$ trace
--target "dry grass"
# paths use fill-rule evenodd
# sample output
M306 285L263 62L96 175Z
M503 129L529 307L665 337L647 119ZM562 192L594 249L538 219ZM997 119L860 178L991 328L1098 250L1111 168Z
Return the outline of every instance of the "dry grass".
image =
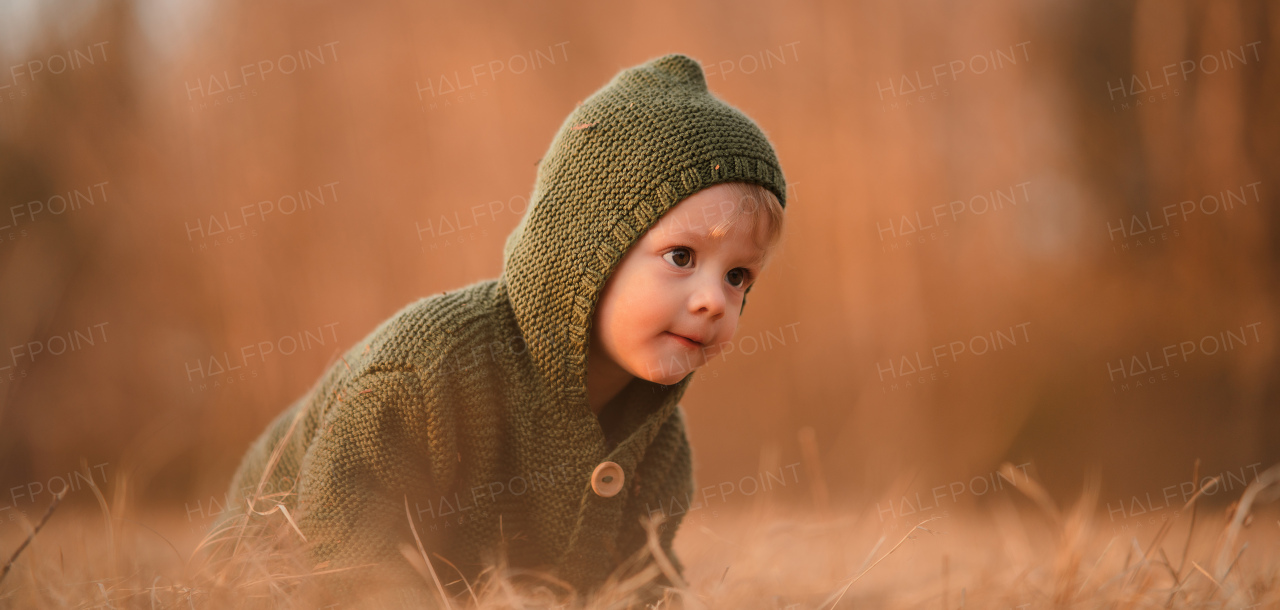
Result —
M651 545L632 558L634 577L611 581L602 596L581 600L556 581L499 563L446 602L452 608L634 608L636 591L663 572L677 586L667 589L661 607L712 608L1149 608L1280 608L1280 517L1258 505L1280 489L1279 467L1263 472L1235 504L1225 510L1196 510L1194 497L1175 518L1121 530L1096 511L1097 485L1088 485L1077 504L1062 511L1033 483L1020 487L1033 502L1019 509L1006 497L964 512L923 514L918 521L885 528L873 509L824 517L779 506L766 497L738 513L704 507L687 514L675 547L688 568L682 580L659 551L651 528ZM23 552L0 587L0 608L323 608L332 603L314 583L330 569L301 561L301 538L283 511L261 511L268 535L244 537L240 521L204 538L183 529L181 514L155 514L139 519L119 499L111 503L95 488L99 511L66 510L54 516ZM420 542L404 552L427 586L439 593L455 576L433 569ZM9 527L0 541L5 558L31 532ZM213 560L207 550L229 544L234 552Z

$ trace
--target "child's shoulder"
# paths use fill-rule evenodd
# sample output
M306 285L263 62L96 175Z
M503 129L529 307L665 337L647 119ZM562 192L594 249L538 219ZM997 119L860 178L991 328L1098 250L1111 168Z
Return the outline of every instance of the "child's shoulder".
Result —
M385 368L389 366L425 371L439 365L450 354L471 345L482 344L493 340L492 335L499 332L501 314L496 306L497 280L484 280L459 289L421 298L407 305L383 322L352 350L360 353L360 362L367 367Z

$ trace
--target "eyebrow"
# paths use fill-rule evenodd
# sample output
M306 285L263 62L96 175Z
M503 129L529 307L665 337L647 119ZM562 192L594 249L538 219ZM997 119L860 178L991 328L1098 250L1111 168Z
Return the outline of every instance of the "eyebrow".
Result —
M709 227L704 226L701 231L696 231L686 227L682 224L674 223L678 229L666 228L661 231L661 234L672 236L685 235L690 235L698 237L704 240L710 240L711 236L709 231Z

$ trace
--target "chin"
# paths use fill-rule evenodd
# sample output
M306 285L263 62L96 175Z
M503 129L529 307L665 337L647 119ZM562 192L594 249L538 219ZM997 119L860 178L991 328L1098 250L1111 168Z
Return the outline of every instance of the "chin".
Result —
M647 380L660 385L669 386L674 385L678 383L693 372L689 371L684 374L677 376L671 376L659 379L650 379Z
M648 381L662 385L674 385L705 364L705 360L699 355L691 355L681 352L662 354L654 357L646 362L637 362L633 367L632 374ZM658 361L661 365L646 364Z

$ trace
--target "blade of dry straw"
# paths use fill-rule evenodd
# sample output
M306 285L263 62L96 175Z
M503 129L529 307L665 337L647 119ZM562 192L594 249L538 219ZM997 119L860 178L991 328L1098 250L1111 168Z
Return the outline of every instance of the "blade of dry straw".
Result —
M860 572L867 568L877 552L887 538L886 536L882 534L873 547L858 570Z
M810 426L805 426L799 430L797 434L806 471L810 474L810 486L816 508L824 519L830 515L829 493L821 466L820 452L817 446L815 430Z
M923 527L924 524L943 517L936 515L919 523L905 534L886 554L882 556L860 573L851 579L838 593L833 595L835 601L831 602L831 596L818 607L821 608L826 607L828 603L831 603L831 609L835 607L850 587L862 577L882 561L896 551L906 540L910 539L917 529L933 533L932 530Z
M661 569L654 563L650 563L634 575L621 582L612 592L621 597L625 597L640 588L646 583L655 578L661 573Z
M180 561L184 559L176 547L168 538L153 528L143 523L130 519L121 519L122 523L125 522L141 527L151 532L161 539L175 554Z
M112 500L111 504L112 508L111 512L116 522L116 527L121 527L126 511L126 505L129 495L129 489L131 482L130 472L117 468Z
M1245 519L1249 512L1258 494L1265 488L1274 484L1280 483L1280 464L1276 464L1256 476L1254 482L1248 486L1242 495L1234 515L1228 527L1225 542L1221 548L1215 567L1219 581L1225 578L1227 568L1225 566L1226 560L1234 544Z
M1020 487L1015 483L1015 487L1039 506L1052 520L1056 524L1062 524L1062 514L1046 490L1033 479L1024 475L1024 487ZM1003 476L1010 481L1016 481L1015 467L1009 462L1003 462L998 469Z
M236 537L235 535L228 535L224 537L217 537L241 526L237 523L229 522L226 525L217 527L206 534L200 541L187 559L188 563L199 551L208 546L221 541L230 540Z
M102 512L108 535L111 576L116 576L117 571L114 529L111 514L104 496L94 481L86 458L82 457L80 461L84 470L90 474L88 482L98 502Z
M264 469L253 495L249 500L249 506L251 510L261 495L262 490L280 458L290 438L307 411L302 404L298 404L298 411L291 422L289 427L274 449ZM245 531L249 522L249 515L246 515L232 551L232 556L236 555Z
M46 510L41 519L36 526L23 542L20 544L0 571L0 582L2 582L9 572L12 566L19 556L32 541L48 520L67 492L65 488L63 491L56 495L54 499Z
M458 573L460 578L465 584L472 599L479 606L479 601L470 584L461 570L457 568L455 564L454 564L446 558L433 551L433 555L450 566Z
M1213 583L1218 589L1222 590L1223 588L1217 579L1216 579L1205 570L1196 562L1192 561L1191 563L1192 567L1201 573Z
M1102 561L1107 555L1117 537L1112 536L1107 545L1099 556L1093 567L1077 591L1075 597L1079 597L1088 583L1096 572Z
M1163 548L1159 548L1158 552L1160 556L1160 562L1170 574L1173 580L1175 586L1179 583L1180 579L1178 574L1171 564Z
M576 589L569 583L549 573L541 571L522 568L510 568L507 572L508 577L519 576L530 576L554 585L562 590L569 595L569 599L566 603L556 606L563 608L576 608L577 594ZM441 557L437 552L432 554L447 562L447 560Z
M274 575L268 578L251 581L238 585L239 588L244 589L260 584L278 581L302 580L328 574L339 573L379 565L376 563L368 563L354 566L335 568L313 572L307 574L289 575Z
M677 572L661 547L656 529L659 524L665 519L665 515L659 513L658 517L654 519L642 516L642 520L647 536L647 546L655 561L669 581L680 591L683 599L696 609L704 608L702 603L694 596L689 593L687 585Z
M650 554L649 546L645 545L638 548L609 574L604 585L598 590L602 593L597 601L597 606L602 605L606 608L612 608L611 599L625 598L662 573L656 562L646 562L645 560ZM632 572L637 571L629 577L621 576Z
M1190 519L1190 523L1187 538L1184 545L1184 551L1177 570L1179 576L1179 580L1181 580L1189 553L1189 549L1193 536L1198 505L1193 505ZM1199 458L1194 461L1192 482L1198 482L1201 462Z
M506 598L506 601L513 606L522 606L519 596L511 585L507 553L507 541L505 534L503 516L499 514L499 544L495 569L496 584Z
M1145 565L1152 556L1170 530L1177 517L1164 522L1159 529L1145 552L1143 552L1141 561L1135 565L1134 570L1130 573L1121 587L1121 591L1128 586L1134 579L1140 570L1141 566ZM1210 485L1216 485L1222 475L1212 478L1210 483L1200 488L1187 502L1183 507L1183 511L1192 506Z
M1235 558L1228 567L1222 578L1225 581L1245 551L1248 547L1250 543L1246 542L1241 546L1240 551L1236 554Z
M301 537L304 542L307 540L290 514L287 508L282 504L277 504L270 510L264 512L255 510L251 504L248 508L248 512L262 516L268 516L276 512L281 512L287 521L297 534Z
M449 597L442 585L427 554L413 523L412 515L407 500L407 494L404 498L406 513L415 541L423 559L427 566L431 577L434 582L446 608L452 609Z

